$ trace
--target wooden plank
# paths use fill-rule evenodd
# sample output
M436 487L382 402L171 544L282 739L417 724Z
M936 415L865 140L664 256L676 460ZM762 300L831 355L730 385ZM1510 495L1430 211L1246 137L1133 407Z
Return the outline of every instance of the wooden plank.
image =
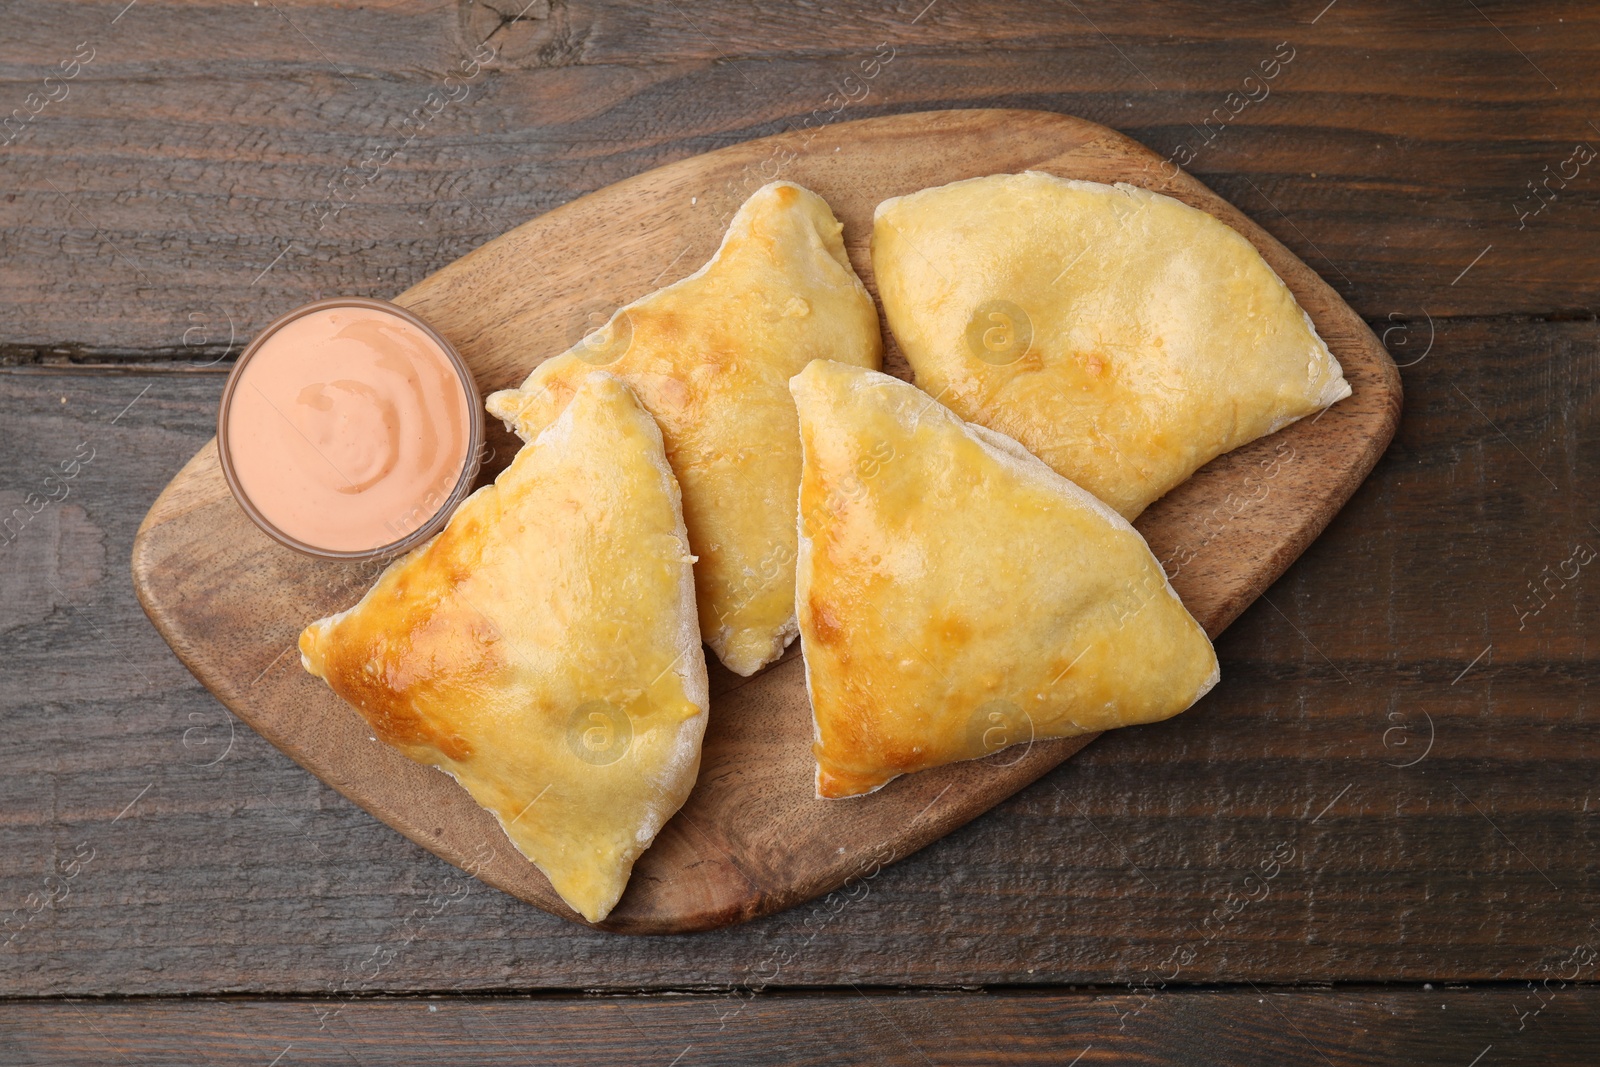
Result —
M219 358L280 311L323 294L393 294L527 217L656 165L790 126L946 106L1019 106L1073 113L1127 132L1165 157L1192 158L1190 168L1314 266L1368 319L1518 312L1592 313L1600 227L1592 165L1569 164L1576 144L1594 139L1597 13L1583 4L1481 5L1481 14L1444 0L1402 10L1340 3L1323 14L1248 4L1220 15L1211 4L1118 4L1114 12L1061 5L882 1L841 9L800 6L754 19L736 2L642 8L622 2L536 4L512 23L484 4L314 2L243 7L167 1L61 5L31 0L11 6L0 58L5 109L40 110L0 152L0 360ZM81 44L94 58L67 82L56 81ZM475 67L470 58L487 40L495 55ZM1266 63L1276 77L1244 85Z
M769 160L789 157L788 173L826 197L845 228L847 252L869 292L876 288L867 243L873 209L884 199L1003 167L1102 181L1129 181L1171 194L1228 222L1253 243L1294 293L1343 367L1354 394L1330 410L1219 459L1144 513L1137 522L1160 559L1173 559L1174 586L1207 633L1215 636L1297 557L1360 483L1392 438L1401 402L1397 371L1371 332L1317 276L1231 207L1185 174L1161 175L1157 156L1106 128L1044 112L967 109L842 123L831 150L799 132L758 140L654 170L537 219L429 277L395 299L423 315L461 353L483 393L517 385L543 360L562 352L561 331L596 295L618 306L692 271L711 256ZM347 609L372 581L372 565L316 562L271 541L238 508L207 445L153 503L133 547L134 584L151 619L181 658L234 713L335 788L414 840L505 892L579 922L539 869L504 845L499 825L452 780L372 741L369 723L296 665L295 640L308 621ZM987 761L934 768L847 803L819 803L814 794L813 726L802 666L793 648L789 659L745 681L717 673L727 689L713 700L697 789L635 865L628 890L601 926L627 933L675 933L729 925L808 901L918 849L974 817L1081 749L1090 737L1043 740ZM1227 508L1231 521L1196 544L1187 531ZM909 379L909 368L890 345L884 369ZM1260 495L1246 513L1228 503ZM1276 492L1264 492L1268 469Z
M1600 1054L1600 990L1553 981L1546 987L1531 984L1487 989L1154 991L1147 993L989 993L899 994L851 990L819 995L485 998L456 996L348 1001L219 999L0 1002L0 1032L7 1035L6 1063L271 1064L365 1063L450 1064L737 1064L1016 1065L1101 1067L1111 1064L1313 1067L1406 1064L1454 1067L1593 1063Z
M1588 566L1521 629L1513 605L1545 566L1559 567L1594 520L1600 330L1594 323L1442 322L1426 359L1407 369L1408 412L1392 452L1321 538L1219 642L1225 681L1201 706L1167 725L1121 731L941 843L885 870L859 891L723 933L643 940L588 933L475 884L352 806L242 726L231 732L222 710L172 656L141 614L123 569L139 517L163 484L210 434L219 374L0 372L0 493L33 491L85 440L97 449L62 501L38 516L0 556L0 714L6 723L7 774L0 775L0 919L29 904L85 844L96 856L0 950L0 993L338 992L344 990L706 987L731 984L821 985L1119 983L1151 980L1193 949L1182 982L1528 979L1587 937L1596 891L1598 725L1586 688L1595 676ZM1263 898L1199 931L1279 841L1296 849Z

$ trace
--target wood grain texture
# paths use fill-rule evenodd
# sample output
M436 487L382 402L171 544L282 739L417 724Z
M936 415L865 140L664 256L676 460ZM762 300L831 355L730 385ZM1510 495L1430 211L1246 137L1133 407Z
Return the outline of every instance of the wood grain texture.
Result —
M650 167L799 124L883 40L897 58L837 119L965 105L1040 108L1084 115L1170 154L1281 40L1299 51L1266 100L1245 108L1188 168L1326 276L1406 365L1407 414L1391 452L1328 530L1218 642L1227 681L1172 729L1113 734L967 826L877 876L865 900L820 902L710 935L623 939L583 930L473 883L464 899L452 868L366 815L225 714L145 621L121 566L148 502L210 435L220 376L0 373L0 492L27 494L84 440L101 448L60 505L0 552L0 917L11 917L83 843L96 857L0 951L0 995L288 992L825 986L1115 985L1153 980L1271 842L1290 840L1302 856L1181 971L1180 982L1265 982L1517 980L1507 1001L1396 1003L1391 989L1308 994L1241 1036L1203 1005L1212 995L1174 986L1129 1024L1135 1062L1300 1062L1274 1042L1301 1026L1334 1061L1471 1064L1554 1063L1594 1063L1592 1047L1547 1041L1568 1025L1598 1029L1561 999L1517 1033L1536 981L1588 937L1600 897L1593 575L1565 584L1530 618L1528 586L1591 535L1600 465L1597 205L1592 166L1522 231L1513 208L1593 130L1597 10L1581 3L1432 0L1407 5L1160 2L1019 4L958 0L807 5L562 3L503 26L486 5L299 0L274 6L178 0L103 3L15 0L0 15L0 114L18 106L81 40L99 49L93 65L0 158L0 361L213 361L280 311L320 294L398 292L504 228ZM579 1060L626 1029L616 1005L586 998L598 1019L560 1029L565 1047L483 1048L505 1021L418 1032L391 1015L352 1016L337 1040L365 1062L445 1060L461 1044L472 1062ZM271 1062L328 1055L311 1021L255 1026L233 1000L171 1028L99 1025L137 1062ZM843 1061L859 1046L896 1063L890 1022L826 1002L822 1011L767 1015L737 1050L748 1060L809 1048ZM506 57L439 116L321 232L314 215L349 166L407 136L400 124L488 32ZM62 1012L21 1063L119 1062L78 1013L155 1007L84 1004L14 1007ZM949 1025L990 1017L976 992L895 1020L940 1064ZM1009 1015L991 1031L1002 1055L1077 1056L1042 1020ZM0 1047L14 1047L20 1015L1 1015Z
M80 843L99 850L59 902L44 906L0 952L0 995L246 992L326 994L392 991L833 986L1110 985L1151 981L1193 948L1179 982L1451 981L1532 979L1587 939L1599 894L1600 730L1587 688L1597 677L1591 568L1520 630L1511 604L1543 567L1560 563L1599 516L1586 490L1600 472L1600 330L1594 323L1442 322L1428 358L1407 369L1407 414L1392 450L1324 534L1217 642L1225 680L1203 705L1161 727L1115 731L988 813L856 890L717 933L622 939L556 919L476 883L376 821L233 719L181 665L142 615L122 568L143 509L211 434L220 374L0 372L0 487L26 492L85 440L99 450L70 489L108 560L91 586L61 583L81 539L11 546L30 555L27 571L0 557L9 595L38 606L0 635L0 709L7 763L0 789L0 917L23 908ZM1195 933L1278 841L1298 857L1209 943Z
M1600 189L1589 166L1524 228L1517 217L1536 184L1597 133L1600 15L1584 3L1355 5L1237 3L1016 4L985 0L879 0L841 5L637 4L622 0L539 0L517 21L512 3L324 0L268 4L143 0L114 23L123 3L8 3L0 46L0 114L21 106L81 41L96 57L0 154L0 359L218 358L283 310L325 294L392 295L521 220L655 166L820 118L827 121L957 106L1038 108L1079 115L1126 132L1165 157L1187 145L1197 152L1190 169L1303 257L1367 318L1597 311L1591 279L1600 269ZM1262 100L1205 125L1282 41L1296 51ZM485 41L497 51L479 75L446 87L444 80ZM459 97L420 125L407 119L438 90ZM894 60L867 82L859 66L884 42ZM398 152L376 172L361 165L373 152ZM351 205L321 222L336 194Z
M1355 394L1320 416L1221 458L1153 507L1138 522L1160 560L1186 552L1172 579L1190 610L1214 637L1294 560L1365 477L1393 434L1400 410L1399 377L1382 345L1336 294L1278 243L1185 174L1166 175L1153 153L1103 127L1043 112L968 110L841 123L824 139L800 132L755 141L653 170L526 223L399 295L398 302L417 311L462 353L484 393L519 383L540 361L563 351L567 324L593 299L617 307L699 267L714 251L734 210L776 170L824 196L845 226L846 245L858 274L876 292L867 245L873 208L887 198L982 174L1038 169L1073 178L1133 182L1174 195L1225 220L1253 240L1298 298L1341 363ZM236 507L208 445L155 502L133 546L134 583L150 617L187 665L242 719L327 782L412 839L506 892L576 920L540 871L508 846L495 821L450 779L371 741L366 721L300 668L294 642L306 622L348 607L374 579L373 565L318 563L271 543ZM714 696L696 791L636 864L628 889L601 928L636 934L711 929L789 907L865 877L969 820L1082 748L1090 736L1046 742L908 776L869 796L836 803L814 799L811 714L797 646L787 658L747 680L725 678ZM910 378L897 352L885 368Z
M10 1047L0 1055L7 1064L264 1064L278 1055L282 1064L610 1064L697 1067L708 1064L773 1065L817 1063L890 1067L984 1065L1104 1067L1131 1064L1215 1067L1442 1067L1591 1064L1600 1058L1600 989L1552 984L1548 990L1529 988L1288 992L1270 989L1143 994L899 994L848 989L829 995L739 997L503 998L446 997L347 1001L218 999L142 1002L68 1001L0 1004L0 1029Z

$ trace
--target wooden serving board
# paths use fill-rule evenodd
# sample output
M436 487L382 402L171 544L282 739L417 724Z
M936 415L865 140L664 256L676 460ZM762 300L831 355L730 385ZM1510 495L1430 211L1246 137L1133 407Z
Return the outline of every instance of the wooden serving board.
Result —
M621 305L694 271L712 255L733 212L759 185L780 177L821 193L839 216L854 269L876 294L868 247L873 208L884 199L965 178L1030 169L1103 182L1125 181L1173 196L1222 219L1250 239L1296 295L1343 366L1355 393L1326 412L1216 460L1147 511L1137 523L1189 608L1215 637L1303 551L1366 476L1394 434L1402 400L1398 372L1371 331L1325 282L1240 212L1147 149L1110 129L1065 115L1019 110L950 110L862 120L755 140L662 167L600 190L524 224L435 273L395 299L423 316L460 349L485 393L519 383L539 361L562 352ZM448 777L371 740L364 720L300 667L295 641L306 622L353 604L376 576L372 565L321 563L278 546L254 527L228 494L212 441L189 462L154 503L134 542L132 576L146 612L180 658L235 714L312 772L410 839L506 892L579 923L536 868L516 853L491 817ZM980 760L905 776L867 798L814 800L810 713L797 643L782 660L750 679L736 678L711 661L713 700L697 789L637 864L627 891L602 928L635 934L717 928L792 906L900 859L970 820L1080 750L1091 736L1019 746ZM905 361L886 336L886 370L909 379ZM510 460L510 438L502 437L488 477Z

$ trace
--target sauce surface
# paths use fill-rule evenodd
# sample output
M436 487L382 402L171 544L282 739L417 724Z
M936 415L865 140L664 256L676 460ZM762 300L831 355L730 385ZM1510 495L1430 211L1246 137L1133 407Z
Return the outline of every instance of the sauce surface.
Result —
M469 457L471 430L468 394L449 355L431 336L400 316L373 308L346 306L312 311L280 327L255 350L241 371L229 403L226 444L240 488L266 520L283 533L313 547L334 551L365 551L393 544L430 520L451 497Z

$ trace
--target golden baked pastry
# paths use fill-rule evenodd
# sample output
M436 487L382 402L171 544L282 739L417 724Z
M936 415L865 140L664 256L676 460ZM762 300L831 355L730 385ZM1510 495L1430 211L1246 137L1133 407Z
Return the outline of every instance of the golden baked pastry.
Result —
M793 595L795 545L794 508L800 465L794 406L785 383L815 357L874 367L881 362L881 340L875 306L846 259L839 223L821 197L793 183L775 182L760 189L738 210L714 258L691 276L618 310L608 324L574 348L537 366L520 388L491 394L487 409L528 440L560 413L577 382L597 364L626 379L661 427L668 458L682 488L684 513L692 548L698 557L695 573L702 636L730 670L747 676L779 656L796 634Z
M309 625L299 638L303 664L365 716L379 739L453 776L501 825L516 848L544 872L564 901L590 921L603 920L620 897L636 859L687 797L696 779L708 703L707 678L694 607L691 561L675 483L655 424L618 377L591 371L557 421L521 450L501 476L463 501L441 535L391 565L357 606Z
M1112 186L1029 172L968 180L885 201L876 208L871 256L888 324L922 388L965 418L1013 437L1048 464L1131 519L1211 459L1351 395L1341 369L1290 292L1247 240L1218 219L1174 199L1125 184Z
M803 452L797 597L808 689L813 703L818 796L833 799L871 792L900 774L990 754L1007 745L1160 720L1185 710L1217 682L1219 666L1205 633L1183 606L1141 536L1110 508L1056 473L1009 438L964 421L912 385L873 371L818 360L790 382L798 404Z

